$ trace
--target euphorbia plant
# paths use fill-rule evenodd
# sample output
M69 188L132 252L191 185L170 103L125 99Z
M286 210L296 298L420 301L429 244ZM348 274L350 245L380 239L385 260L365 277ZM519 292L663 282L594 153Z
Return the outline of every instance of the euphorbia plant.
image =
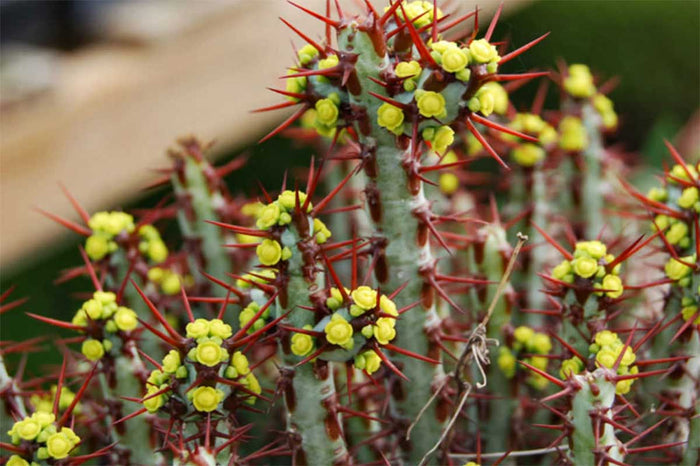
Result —
M57 344L65 359L61 368L34 379L24 377L21 366L12 377L0 363L0 394L13 423L3 447L9 465L102 463L107 464L483 464L518 458L576 464L625 464L642 460L696 464L698 456L698 323L699 165L688 164L669 146L676 164L664 174L664 184L644 196L623 180L604 144L619 122L606 89L585 65L573 64L549 75L561 89L561 109L543 113L544 85L529 110L516 110L508 95L524 81L547 78L548 72L509 73L510 62L546 37L542 36L513 50L492 39L500 9L481 35L477 10L465 15L447 14L430 1L394 1L381 11L366 2L363 14L351 15L337 3L323 14L292 4L323 23L326 37L319 42L284 21L304 41L277 92L289 101L262 110L296 107L294 113L264 139L287 133L322 150L318 165L312 160L306 178L281 180L280 189L251 199L231 196L222 178L245 162L237 160L217 170L206 161L206 148L192 137L180 140L167 177L176 196L139 216L117 211L89 214L69 195L82 224L48 215L85 238L81 265L63 278L89 275L93 287L69 323L35 311L30 317L74 333ZM630 210L631 200L653 224L624 229L606 219L604 206ZM37 340L3 343L1 355L37 350ZM182 237L165 241L160 228L175 219ZM479 157L496 160L487 174L470 167ZM660 274L629 273L645 267L648 256Z

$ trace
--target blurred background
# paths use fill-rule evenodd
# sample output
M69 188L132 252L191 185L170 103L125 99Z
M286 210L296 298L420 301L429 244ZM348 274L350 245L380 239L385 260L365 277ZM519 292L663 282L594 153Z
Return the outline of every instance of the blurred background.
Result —
M80 264L79 238L35 212L36 207L73 220L77 219L58 184L62 182L90 212L121 207L128 210L156 204L165 191L144 189L157 175L157 169L169 165L164 151L180 136L194 134L205 141L217 140L211 158L222 163L244 153L250 162L227 179L231 191L258 195L258 179L266 188L277 189L286 167L307 164L311 152L279 137L258 146L255 142L286 117L283 112L250 115L249 110L280 101L265 87L282 85L278 78L292 62L292 42L301 43L277 18L281 15L314 38L322 36L322 25L281 0L176 1L46 1L0 0L0 292L15 284L14 298L30 297L21 310L2 315L0 338L18 340L38 333L22 310L68 319L80 302L73 295L90 287L83 279L53 287L60 270ZM611 95L621 119L618 147L638 154L636 160L654 167L645 172L658 174L663 160L668 160L662 138L673 140L689 160L700 157L700 34L700 0L628 1L548 1L506 0L504 15L493 35L519 46L550 30L548 39L507 65L506 73L555 68L558 59L588 64L603 80L618 77L620 82ZM512 95L517 107L527 107L538 84L532 83ZM487 21L499 3L488 0L479 1L482 21ZM301 0L303 5L322 12L323 0ZM473 7L462 0L451 4Z

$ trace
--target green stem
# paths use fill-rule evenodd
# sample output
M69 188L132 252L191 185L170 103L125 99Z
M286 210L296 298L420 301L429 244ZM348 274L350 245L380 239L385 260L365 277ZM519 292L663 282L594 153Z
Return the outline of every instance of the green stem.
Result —
M296 367L302 358L291 353L288 342L281 345L282 375L291 374L291 387L285 387L285 399L288 415L288 430L301 438L301 448L297 455L303 452L303 457L295 456L295 464L306 464L328 465L350 461L339 416L335 406L337 399L331 364L325 361L318 360ZM290 311L289 315L284 319L284 324L298 328L316 324L314 313L302 308L312 306L311 296L322 289L321 277L314 273L312 277L304 276L306 266L300 246L301 241L314 241L313 237L300 238L296 231L290 229L282 234L282 245L292 248L292 255L288 262L286 271L288 279L286 289L278 299L277 313L278 317ZM307 221L306 217L299 221ZM306 228L313 228L311 224Z
M231 271L231 264L227 251L223 248L224 240L220 227L207 222L219 219L215 209L217 205L223 205L224 200L220 192L211 190L205 172L213 170L206 160L189 155L184 155L177 160L184 165L175 171L171 179L175 193L180 203L177 216L180 229L184 238L191 243L195 250L202 254L198 258L196 253L189 255L190 269L197 283L201 285L208 285L208 280L202 275L201 270L206 270L208 274L221 279L225 279L227 273ZM226 297L226 289L222 287L214 287L213 294L220 297ZM234 327L237 325L238 319L236 314L230 319Z
M600 130L600 117L590 103L582 106L582 119L588 138L588 144L583 153L585 165L582 186L582 209L586 238L597 238L605 223L603 219L602 166L604 151L602 136Z
M434 290L427 290L424 276L434 265L434 257L431 251L426 225L420 223L415 213L422 210L429 211L430 204L424 195L422 183L416 180L411 185L403 163L410 154L411 148L399 149L394 135L378 125L376 117L381 101L371 96L369 92L384 94L384 88L367 78L373 77L379 80L379 73L390 66L387 54L379 55L368 32L350 27L341 30L338 37L339 49L358 54L355 70L361 86L357 94L350 93L351 103L365 109L371 128L369 133L360 131L360 143L374 156L366 173L368 177L366 192L372 203L369 210L375 229L374 236L386 244L375 271L382 289L391 291L407 285L394 299L398 309L421 301L419 306L404 314L396 321L397 345L417 354L440 358L440 351L429 339L429 333L438 329L440 321L435 308ZM434 365L403 355L394 355L393 359L410 382L402 386L400 396L395 397L397 413L411 423L431 397L433 384L438 385L443 374L442 365ZM438 415L438 403L433 403L412 429L410 451L405 453L410 464L417 464L438 439L447 419Z

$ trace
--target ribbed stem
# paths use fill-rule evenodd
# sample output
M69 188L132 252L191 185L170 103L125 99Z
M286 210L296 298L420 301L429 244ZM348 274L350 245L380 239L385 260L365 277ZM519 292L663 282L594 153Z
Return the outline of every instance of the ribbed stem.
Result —
M295 453L295 464L329 465L334 464L346 464L350 461L338 412L335 408L337 399L331 364L325 361L318 360L295 367L302 358L291 354L288 341L282 343L280 352L283 366L281 372L283 377L287 374L292 374L291 386L286 386L284 392L288 415L288 430L301 438L301 449ZM300 238L295 230L291 229L282 234L282 245L292 248L292 255L287 264L286 272L288 278L286 289L278 299L277 316L292 311L284 320L284 324L299 328L316 324L314 313L299 306L312 306L311 296L322 289L321 277L314 272L313 276L305 275L304 269L315 264L306 264L300 246L301 241L314 241L313 237ZM313 229L311 222L306 230Z
M375 228L374 236L385 243L385 248L380 253L375 272L381 288L390 292L407 285L394 299L397 307L401 308L420 301L421 305L402 315L396 324L397 337L396 344L412 352L438 359L440 355L439 349L429 341L429 332L436 330L440 322L435 309L434 291L426 282L424 276L434 265L427 227L418 220L416 212L429 212L430 205L424 195L422 183L418 180L410 181L403 164L411 154L411 147L399 149L395 136L378 125L376 117L381 101L371 96L369 92L384 93L383 88L367 78L379 78L380 71L390 66L387 56L378 54L370 35L362 30L347 28L340 31L338 41L340 49L353 53L360 51L354 68L361 85L358 94L350 93L351 103L365 108L369 132L360 130L360 142L372 158L366 170L368 180L365 192L369 201L369 212ZM432 395L432 387L443 374L441 365L436 366L404 355L395 355L391 357L409 380L395 395L397 411L408 423L412 422ZM418 463L426 452L431 449L439 437L448 413L438 414L439 403L433 403L412 430L410 445L404 445L408 461L412 464Z
M219 220L215 207L225 204L220 192L211 190L205 172L213 169L204 159L200 160L192 156L187 155L176 158L176 169L171 178L174 190L178 200L178 221L182 235L192 251L189 255L190 270L198 284L208 284L207 279L201 274L200 270L206 270L208 274L218 278L224 279L231 270L229 255L223 247L224 241L221 228L206 221ZM226 296L226 289L222 287L214 287L213 294L222 297ZM235 327L238 321L237 314L230 318L231 324Z
M584 175L582 182L582 212L585 225L585 233L587 238L596 238L604 227L603 212L603 195L602 162L604 154L604 150L600 126L600 117L592 105L587 103L582 106L582 119L589 142L583 154L585 164Z

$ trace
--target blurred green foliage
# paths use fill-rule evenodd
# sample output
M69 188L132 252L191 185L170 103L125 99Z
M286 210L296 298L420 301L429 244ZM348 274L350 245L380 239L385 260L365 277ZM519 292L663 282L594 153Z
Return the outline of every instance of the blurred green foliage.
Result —
M550 37L506 66L503 71L510 73L555 67L557 60L564 59L569 63L586 63L604 79L620 76L620 84L611 95L623 122L619 138L625 148L632 150L648 149L647 160L657 166L667 156L661 142L662 137L671 138L700 105L700 2L696 0L684 1L560 1L535 2L501 20L494 37L507 38L515 45L523 44L551 30ZM0 279L0 291L16 284L12 298L30 297L29 303L3 316L0 322L0 339L17 341L53 331L49 326L29 319L23 312L28 311L67 320L83 301L75 294L92 290L89 281L83 278L56 286L52 284L61 270L79 265L81 261L77 249L80 239L72 234L58 243L45 247L11 270L3 270ZM266 143L232 151L222 159L228 160L243 153L249 155L249 164L227 177L231 192L256 196L260 193L258 182L270 190L278 189L285 169L291 170L290 179L294 179L294 167L305 167L312 151L279 138ZM533 82L516 93L514 98L517 108L528 108L538 84ZM126 210L155 205L166 190L156 190L126 206ZM554 108L557 102L556 91L552 85L546 108ZM41 363L57 363L60 355L54 353L41 358ZM29 371L40 370L31 364ZM38 224L50 220L36 219ZM163 156L163 166L169 162ZM166 240L174 238L166 233Z

